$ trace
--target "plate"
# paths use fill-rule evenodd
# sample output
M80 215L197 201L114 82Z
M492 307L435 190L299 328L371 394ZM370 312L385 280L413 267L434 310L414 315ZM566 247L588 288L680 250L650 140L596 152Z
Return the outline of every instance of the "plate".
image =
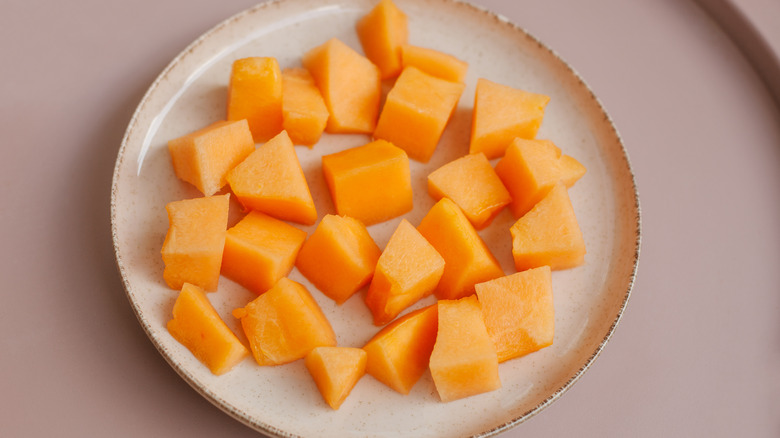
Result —
M410 43L444 51L469 62L466 89L430 163L412 162L415 210L404 216L415 226L433 204L425 186L428 172L467 153L476 80L482 78L551 96L538 137L549 139L586 166L589 172L569 191L588 249L585 266L553 273L556 333L552 347L500 364L501 390L447 403L440 402L429 372L424 375L408 396L400 395L366 375L337 412L324 404L302 361L278 367L261 367L249 358L225 375L215 377L169 334L165 327L178 292L165 286L160 251L168 226L165 205L171 201L200 196L199 191L175 178L166 142L224 117L227 85L232 61L245 56L275 56L282 67L298 66L304 52L335 36L362 53L354 29L355 21L374 6L375 0L284 0L257 5L217 25L186 48L157 78L140 103L128 127L117 157L112 190L111 217L116 259L130 304L151 341L180 376L213 404L248 425L271 436L341 437L362 436L491 436L519 424L555 401L588 369L613 333L629 298L637 267L640 238L639 204L634 180L621 139L601 104L577 73L541 42L507 20L468 4L449 0L395 1L409 16ZM308 286L333 325L341 346L362 346L377 330L359 292L340 307L332 303L294 269L289 277ZM296 147L320 217L334 211L321 171L321 155L368 143L365 135L326 135L314 148ZM242 337L239 322L229 313L255 296L223 276L219 289L208 297L231 328ZM509 228L514 220L506 210L481 235L508 273L513 273ZM383 248L401 218L368 227L377 244ZM239 208L231 208L231 220L236 222ZM413 308L432 303L430 296ZM311 234L314 227L301 227Z

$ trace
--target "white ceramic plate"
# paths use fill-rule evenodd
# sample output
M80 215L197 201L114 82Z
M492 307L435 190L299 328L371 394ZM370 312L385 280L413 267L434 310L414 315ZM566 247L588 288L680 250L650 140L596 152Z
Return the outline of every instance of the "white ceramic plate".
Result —
M444 0L396 0L409 16L410 43L446 51L470 63L466 89L434 156L427 165L412 162L415 209L404 217L416 225L433 203L424 186L427 173L443 164L467 153L475 84L478 77L551 96L538 138L548 138L587 167L588 173L569 191L589 250L583 267L553 273L556 332L553 347L500 365L501 390L447 403L440 402L428 372L407 396L400 395L366 375L337 412L326 406L301 361L278 367L261 367L249 358L226 375L215 377L167 333L166 327L177 292L164 285L160 249L168 226L165 205L170 201L200 196L194 188L174 178L166 142L224 117L226 89L232 60L248 56L275 56L283 67L300 65L301 54L335 36L362 53L354 31L354 22L374 5L375 0L285 0L260 5L230 18L195 41L166 68L147 92L131 121L117 158L113 182L111 214L116 258L130 303L152 342L173 367L198 392L235 418L265 433L277 436L333 437L366 436L464 436L496 434L523 421L553 402L584 373L609 339L628 300L636 270L639 250L639 205L632 173L618 134L599 102L576 73L549 49L515 25L495 15L463 3ZM333 325L341 346L361 346L377 331L359 294L337 307L294 270L289 277L309 287ZM326 135L314 149L296 147L320 215L334 212L320 169L320 156L370 141L363 135ZM229 312L252 299L253 295L226 278L221 278L219 291L208 296L229 326L241 336L239 325ZM514 221L506 210L481 234L508 273L514 273L508 228ZM368 228L379 245L384 247L399 218ZM415 307L432 303L432 296Z

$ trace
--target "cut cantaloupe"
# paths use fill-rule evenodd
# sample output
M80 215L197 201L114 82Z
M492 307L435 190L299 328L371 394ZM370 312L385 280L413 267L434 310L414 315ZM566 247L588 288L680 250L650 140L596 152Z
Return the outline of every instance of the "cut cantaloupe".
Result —
M458 206L448 198L443 198L434 205L423 219L417 229L431 244L445 260L444 272L435 291L436 296L440 299L456 299L470 295L474 293L474 285L504 275L499 263Z
M414 67L409 67L404 69L387 96L374 133L375 138L386 140L406 151L409 157L421 162L428 162L436 148L447 124L456 107L465 85L461 83L451 82L440 79L425 73Z
M487 331L482 315L481 306L475 295L455 300L442 300L438 301L438 327L436 340L430 359L430 370L438 393L442 401L446 402L495 390L501 387L498 371L498 360L495 346Z
M217 288L225 240L229 208L229 194L189 199L171 202L166 206L169 222L169 227L161 251L165 267L163 275L165 282L173 289L180 290L185 282L198 286L207 291L215 291Z
M550 266L554 270L565 269L581 265L584 261L586 250L584 240L567 190L564 184L559 181L540 202L522 217L516 221L510 230L512 238L512 252L515 265L518 271L546 265Z
M256 211L251 211L235 225L227 230L221 270L222 274L257 294L261 294L272 287L280 279L288 275L294 265L298 252L306 237L306 232L286 223Z
M551 271L549 266L542 266L485 282L476 285L476 293L481 306L486 327L496 348L499 362L526 355L553 344L554 334L554 313Z
M317 303L305 287L285 277L277 282L272 288L249 303L245 307L234 310L233 315L241 320L242 327L249 342L252 354L259 365L277 365L291 362L304 357L314 348L320 346L336 346L336 337L331 325Z
M324 100L330 114L325 130L330 133L370 133L374 131L379 111L381 92L381 82L379 70L373 63L339 40L334 38L304 54L302 61L303 65L311 74Z
M373 278L365 300L372 313L375 325L383 325L391 321L405 309L431 293L437 285L445 268L445 261L434 248L406 219L402 219L395 231L390 238L377 263Z
M283 127L290 137L293 143L312 147L320 138L325 128L329 115L328 111L321 94L308 70L301 68L289 68L282 70L283 100Z
M282 132L258 148L232 170L228 174L226 178L232 191L245 208L259 211L280 219L310 225L316 222L317 212L301 166L292 143L286 131Z
M265 142L283 130L282 95L282 81L280 68L276 59L268 57L250 57L236 60L233 64L228 88L227 111L227 120L237 120L246 119L255 142Z
M505 206L511 202L512 198L483 153L477 153L464 156L446 164L428 175L428 192L436 200L447 197L457 204L477 230L485 228Z
M211 304L203 290L197 286L185 282L174 304L172 313L173 317L167 324L167 329L173 337L191 351L196 358L210 369L213 374L220 375L227 372L249 355L249 351L228 327Z
M465 82L468 67L467 63L453 56L433 49L406 44L401 47L401 61L403 69L410 66L415 67L428 74L448 81L461 83Z
M333 409L337 411L356 384L365 373L367 354L362 349L350 347L316 347L307 354L304 361L306 366L313 378L324 400Z
M227 182L225 178L226 174L254 150L255 145L246 120L235 121L218 121L206 127L168 142L168 146L176 176L182 180L192 184L206 196L211 196L221 189Z
M348 216L326 215L322 219L315 230L300 249L296 262L297 269L322 292L337 303L341 304L370 282L381 251L368 232L364 224L357 220Z
M413 208L413 200L409 160L406 154L403 150L384 140L377 140L368 144L328 155L322 156L322 169L335 207L339 215L345 215L358 219L366 225L370 225L388 220L408 212Z
M561 150L555 144L548 140L531 140L516 138L507 149L505 155L496 165L496 172L503 182L511 195L512 201L510 208L515 218L519 218L527 212L548 193L551 188L560 180L569 188L586 173L586 168L575 159L567 155L562 154Z
M382 80L397 76L401 70L401 46L408 41L408 29L407 16L390 0L380 0L378 4L367 14L356 23L356 30L366 57L374 63L379 69Z
M550 98L545 95L530 92L495 83L481 77L477 83L475 97L469 153L483 152L488 159L500 158L515 137L534 139L543 120L544 112Z
M389 387L402 394L408 394L417 381L421 378L428 366L430 357L437 334L438 320L437 305L433 304L406 314L383 328L363 347L367 354L367 361L366 372Z

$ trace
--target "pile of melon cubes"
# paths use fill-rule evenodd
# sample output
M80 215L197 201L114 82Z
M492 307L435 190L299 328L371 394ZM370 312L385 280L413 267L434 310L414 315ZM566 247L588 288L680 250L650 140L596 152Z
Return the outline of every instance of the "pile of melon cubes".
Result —
M275 58L255 57L235 60L229 79L227 119L168 142L175 175L201 190L203 197L172 202L167 207L170 226L162 248L165 282L180 291L167 330L215 374L223 374L251 354L260 366L279 365L303 359L326 403L336 410L366 372L399 393L407 394L428 368L442 402L499 389L499 363L552 345L554 329L551 270L571 268L584 263L585 245L567 191L586 172L584 167L549 141L535 139L549 97L481 79L477 82L469 153L428 174L428 194L438 201L416 227L403 218L382 251L365 227L403 215L413 208L409 160L429 161L463 91L467 64L449 54L407 44L407 16L389 0L382 0L355 25L365 57L335 38L303 55L303 67L281 70ZM364 346L338 346L332 326L307 288L287 277L294 267L326 296L340 304L366 287L365 302L381 330ZM322 170L337 214L319 217L293 145L316 144L323 132L372 134L373 142L322 157ZM232 315L239 319L249 345L244 345L218 315L204 291L216 291L221 274L259 295ZM511 228L513 258L518 272L507 276L477 231L484 228L507 205L517 220ZM245 215L235 226L226 229L231 192L245 209ZM433 293L437 303L405 314L404 310ZM396 79L380 110L382 80ZM311 235L289 223L312 225L321 219Z

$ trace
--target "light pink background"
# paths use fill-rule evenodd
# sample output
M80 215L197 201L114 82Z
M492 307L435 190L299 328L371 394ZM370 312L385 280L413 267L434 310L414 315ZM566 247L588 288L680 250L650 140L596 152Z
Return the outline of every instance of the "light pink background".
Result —
M637 283L622 322L601 356L571 390L541 413L502 436L510 437L693 436L780 437L780 112L756 70L734 42L697 3L685 1L561 0L473 1L506 16L549 45L584 77L609 111L623 137L638 181L643 217L643 242ZM114 263L109 220L110 185L114 161L124 130L143 93L166 64L193 39L220 21L256 3L251 1L167 0L122 2L5 0L0 3L0 183L3 207L0 211L2 300L0 304L0 436L61 437L112 436L258 436L254 432L214 407L176 375L145 336L128 304ZM739 1L764 30L780 22L780 9L769 1ZM780 44L776 30L766 35L770 44Z

